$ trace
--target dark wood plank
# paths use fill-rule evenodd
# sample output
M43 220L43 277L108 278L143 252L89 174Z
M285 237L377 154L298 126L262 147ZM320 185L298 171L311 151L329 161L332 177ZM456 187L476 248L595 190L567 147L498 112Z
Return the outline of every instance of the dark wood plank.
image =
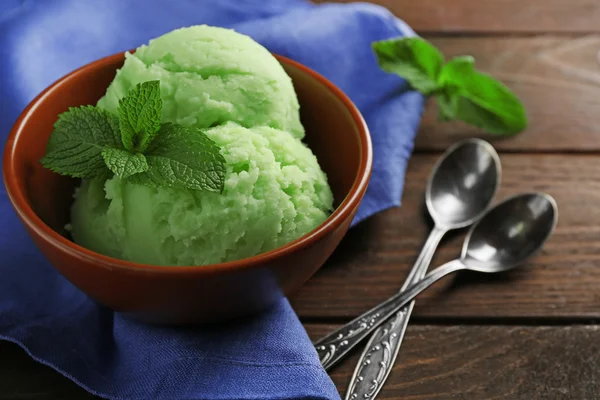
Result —
M496 33L517 32L598 32L599 28L597 22L600 18L600 3L594 0L531 0L527 1L513 0L428 0L424 1L404 0L369 0L369 2L382 5L404 20L416 30L422 32L492 32ZM340 2L351 2L354 0L333 0ZM318 0L315 2L323 2L326 0Z
M529 116L530 126L528 130L509 140L497 140L461 123L438 123L434 101L430 101L422 122L416 145L418 150L442 150L452 143L465 137L476 136L490 138L498 148L514 151L600 151L600 65L598 55L600 36L559 37L555 36L521 37L521 38L478 37L474 38L429 38L449 57L468 54L475 56L477 67L501 79L516 92L525 105Z
M380 399L440 400L453 399L509 399L513 400L548 399L599 399L600 370L596 367L600 361L600 326L545 327L467 326L425 326L411 325L407 332L404 345ZM31 359L16 345L0 341L0 399L60 400L68 398L87 399L95 398L66 378ZM358 351L331 371L332 378L342 393L346 390L347 384L359 355ZM330 331L336 326L308 324L306 328L313 339Z
M442 327L410 325L403 346L388 380L378 399L430 400L465 399L500 399L521 400L542 399L563 400L567 399L588 400L600 398L600 369L596 368L600 360L600 326L545 327L463 326ZM331 371L331 375L341 393L345 391L359 355L359 351ZM316 338L330 331L335 326L311 325L306 327L311 337Z
M597 244L600 239L600 179L600 157L571 155L502 155L503 180L499 198L525 191L546 191L555 197L559 206L559 221L557 230L544 249L527 267L502 275L493 276L473 273L464 273L441 281L418 298L415 316L433 318L538 317L561 318L600 318L600 249ZM416 155L410 160L402 207L379 214L352 229L329 262L317 273L293 299L294 308L302 318L349 318L357 315L392 295L399 289L421 246L429 229L422 211L425 184L429 173L438 156L434 155ZM458 256L464 232L443 243L431 266L436 266Z

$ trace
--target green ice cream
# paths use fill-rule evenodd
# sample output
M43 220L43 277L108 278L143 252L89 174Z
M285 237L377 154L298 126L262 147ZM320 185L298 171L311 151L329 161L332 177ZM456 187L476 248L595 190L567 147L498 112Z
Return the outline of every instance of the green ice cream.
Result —
M248 37L227 29L205 26L194 26L173 31L151 41L149 45L139 47L134 54L127 53L125 62L108 89L106 94L97 105L109 111L117 112L118 100L138 83L160 79L164 121L205 128L231 121L236 122L245 127L264 126L285 130L300 138L304 137L304 130L300 122L298 101L291 80L277 60L263 47Z
M225 29L202 26L177 30L152 41L129 56L98 106L116 113L119 100L137 83L159 78L163 103L162 121L207 128L203 132L218 145L226 161L226 179L223 193L136 185L116 177L103 181L84 181L78 191L72 210L72 235L75 242L94 251L121 259L160 265L201 265L234 260L258 254L281 246L313 230L327 218L332 208L333 198L326 177L313 154L300 140L304 131L299 121L298 104L291 81L279 64L265 49L247 37Z

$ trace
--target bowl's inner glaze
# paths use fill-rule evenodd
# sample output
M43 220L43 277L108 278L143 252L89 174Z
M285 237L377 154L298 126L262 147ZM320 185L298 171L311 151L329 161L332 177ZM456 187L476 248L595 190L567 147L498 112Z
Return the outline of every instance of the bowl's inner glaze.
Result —
M95 105L114 77L115 72L122 64L122 59L115 61L113 58L108 66L104 62L78 70L45 95L50 96L52 91L58 91L62 94L53 101L39 102L35 120L25 120L19 133L15 150L15 173L23 177L19 181L30 205L35 213L50 227L62 235L67 236L64 226L69 222L70 209L77 180L60 176L42 167L39 162L45 151L45 146L58 115L70 107L89 104ZM301 118L306 130L305 142L315 154L322 168L326 173L334 195L336 208L345 199L356 179L360 163L360 141L358 129L350 113L344 103L322 83L295 66L282 62L286 71L291 77L298 95L301 108Z

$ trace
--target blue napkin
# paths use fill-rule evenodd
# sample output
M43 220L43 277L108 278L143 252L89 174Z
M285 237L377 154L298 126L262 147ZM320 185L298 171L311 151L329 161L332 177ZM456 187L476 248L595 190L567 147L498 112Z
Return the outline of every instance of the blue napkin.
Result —
M0 7L0 132L2 148L9 130L19 113L33 97L58 78L78 67L106 55L133 48L175 28L203 23L233 28L252 37L272 51L299 61L326 76L351 97L365 117L372 133L375 161L371 183L354 223L384 209L399 205L406 164L411 152L423 105L423 97L407 88L402 80L378 70L370 45L372 41L413 34L408 27L382 8L365 4L340 5L326 4L317 6L302 0L161 0L2 0ZM117 399L339 399L334 385L320 365L311 342L287 300L262 315L233 324L207 328L179 329L146 325L125 318L93 302L56 272L40 254L17 219L2 186L0 195L0 338L19 344L36 360L53 368L91 392L103 397Z

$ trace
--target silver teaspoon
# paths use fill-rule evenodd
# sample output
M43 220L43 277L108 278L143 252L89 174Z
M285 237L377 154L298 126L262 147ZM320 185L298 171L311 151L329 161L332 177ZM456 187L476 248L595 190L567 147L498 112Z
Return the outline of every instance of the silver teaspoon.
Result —
M549 195L541 193L528 193L512 197L499 204L482 217L480 221L474 225L466 236L460 258L449 262L429 273L425 278L401 293L395 295L379 305L332 333L331 336L336 336L358 328L363 325L369 325L373 329L395 313L429 286L448 274L462 270L468 270L487 273L503 272L514 268L533 256L540 250L553 231L556 225L558 212L555 200ZM347 393L346 399L372 398L371 386L381 387L376 376L357 375L351 381L359 383L366 382L370 385L361 385L362 389L358 391L352 390ZM367 358L363 362L368 364L372 361Z
M421 280L425 274L435 251L443 235L450 230L467 227L479 219L491 204L500 182L501 168L498 154L490 144L480 139L468 139L455 144L449 148L436 164L428 180L425 199L428 211L434 221L435 225L400 291ZM342 335L328 335L314 343L323 367L327 370L341 359L372 330L370 325L367 323ZM375 348L382 349L377 343L386 341L391 359L387 366L393 364L397 354L413 308L411 303L390 320L383 329L374 333L367 349ZM355 375L359 369L370 368L377 369L376 374L389 374L376 364L366 366L359 362Z

